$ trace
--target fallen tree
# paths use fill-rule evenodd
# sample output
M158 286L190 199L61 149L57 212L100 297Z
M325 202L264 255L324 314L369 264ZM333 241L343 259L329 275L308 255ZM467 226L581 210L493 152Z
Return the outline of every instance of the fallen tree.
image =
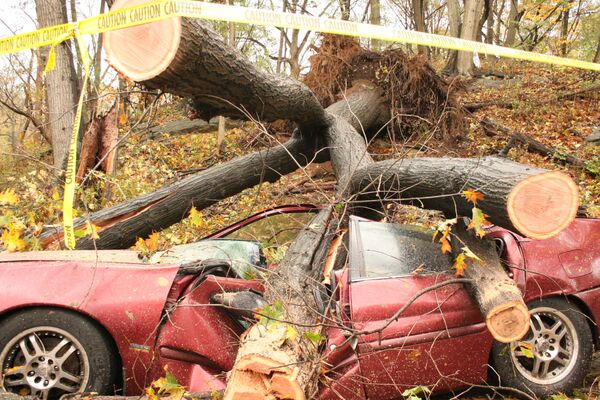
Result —
M480 122L486 134L492 136L500 134L510 138L506 146L502 149L501 154L506 156L509 150L518 142L522 143L531 151L546 156L551 157L568 164L581 167L585 165L585 161L584 160L570 154L565 154L556 149L546 145L525 134L520 132L512 131L508 128L497 123L486 117L482 120Z
M515 165L495 164L492 174L473 175L473 160L423 160L418 168L394 169L394 164L403 164L397 160L375 163L368 153L363 134L391 119L389 102L396 102L377 83L351 82L352 87L341 100L324 109L310 90L299 82L270 76L254 67L240 54L224 44L206 23L196 20L174 19L168 21L108 33L105 42L109 61L124 75L143 82L147 87L158 88L192 99L199 113L206 118L217 114L238 117L258 118L268 121L285 118L295 121L299 128L293 139L281 146L242 157L204 171L145 196L91 215L90 219L102 228L99 239L94 243L86 240L78 242L79 248L131 245L135 238L163 228L185 217L191 205L202 208L264 180L275 179L294 170L320 155L331 159L337 181L337 202L344 203L351 197L360 201L383 188L388 192L402 193L406 188L400 179L408 179L416 190L428 175L437 176L436 185L425 184L424 192L432 193L426 205L452 213L445 201L433 201L433 197L457 195L472 182L487 195L481 207L489 213L491 220L534 237L558 232L573 218L578 205L576 187L567 176L521 166L520 174L515 175ZM320 278L330 241L338 228L344 225L346 214L336 215L331 207L325 207L296 238L277 270L267 278L265 299L272 304L279 300L286 305L283 321L276 329L267 330L260 324L255 325L243 336L236 363L229 376L225 398L306 398L315 393L319 368L319 346L305 339L303 333L310 331L319 332L321 322L313 294ZM491 299L474 296L486 318L491 310L499 309L516 299L498 296ZM521 318L508 335L492 331L500 340L513 340L528 328L528 321ZM378 196L364 199L376 208L395 197ZM411 72L428 77L433 72L428 66ZM299 333L294 337L288 337L285 326L293 326ZM357 213L371 213L369 208L362 206L354 208ZM151 45L153 38L162 37L161 48ZM115 7L132 4L129 0L116 1ZM435 168L445 166L452 179ZM467 209L457 207L454 214L465 214ZM473 285L480 290L486 286L476 280ZM138 54L147 53L142 65ZM535 212L527 212L529 206L535 206ZM477 280L492 278L483 274ZM521 300L517 307L525 307Z

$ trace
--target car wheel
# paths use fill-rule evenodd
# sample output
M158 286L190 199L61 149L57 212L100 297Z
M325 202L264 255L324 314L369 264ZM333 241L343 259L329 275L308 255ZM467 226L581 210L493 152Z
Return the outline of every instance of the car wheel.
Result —
M31 395L45 399L56 399L65 393L82 392L97 392L101 394L114 393L114 386L118 372L118 365L112 344L93 322L73 312L54 309L31 309L8 317L0 322L0 371L1 383L5 390L23 395Z
M569 393L575 388L582 384L589 367L593 350L592 333L586 317L574 304L558 298L552 298L530 303L531 327L528 333L521 341L508 344L494 342L493 353L493 363L500 380L501 386L515 388L542 397L561 392Z

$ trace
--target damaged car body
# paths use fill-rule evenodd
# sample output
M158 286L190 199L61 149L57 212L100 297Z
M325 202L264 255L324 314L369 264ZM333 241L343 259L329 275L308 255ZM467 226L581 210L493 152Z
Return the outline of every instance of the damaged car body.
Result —
M191 392L223 390L227 372L233 367L240 336L252 321L247 311L263 307L261 275L273 267L265 252L277 255L281 249L268 248L274 235L287 231L280 243L291 240L293 232L308 224L317 208L307 205L279 207L253 216L200 241L155 254L143 263L135 251L106 251L44 252L0 255L0 364L3 386L7 391L52 399L77 390L136 395L164 373L165 366ZM454 392L490 381L538 395L568 391L580 384L588 368L598 331L596 322L600 315L600 220L580 218L555 238L533 241L497 227L489 228L487 238L495 241L508 275L515 280L531 312L531 330L521 342L505 345L493 340L476 305L462 285L448 285L420 296L381 332L363 335L348 341L350 330L369 330L383 325L420 290L452 278L451 261L431 239L431 234L413 227L351 218L347 239L348 255L341 268L327 276L325 312L339 324L326 330L324 365L326 373L317 398L324 399L401 398L402 391L421 384L437 392ZM271 224L267 241L257 237L257 224ZM293 221L294 228L289 232L281 227L285 218Z

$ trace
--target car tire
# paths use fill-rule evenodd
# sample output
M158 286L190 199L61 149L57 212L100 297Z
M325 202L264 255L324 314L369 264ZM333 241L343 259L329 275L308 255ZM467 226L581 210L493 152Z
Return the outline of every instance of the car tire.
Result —
M521 341L508 344L495 342L492 351L492 363L500 386L514 388L539 397L544 397L558 393L571 393L573 389L581 385L588 371L593 351L593 341L591 329L586 316L580 311L574 303L558 298L548 298L528 304L531 317L531 329Z
M96 392L102 394L114 394L119 370L119 365L113 344L96 323L74 312L60 309L36 308L13 314L0 321L0 376L4 376L0 382L5 390L23 395L33 395L39 398L59 398L62 394L76 392Z

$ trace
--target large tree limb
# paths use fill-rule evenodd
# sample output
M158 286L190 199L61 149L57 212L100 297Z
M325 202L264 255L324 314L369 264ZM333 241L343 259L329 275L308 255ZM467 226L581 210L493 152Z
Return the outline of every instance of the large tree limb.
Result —
M271 75L256 67L241 54L222 40L220 34L211 29L207 22L196 19L173 18L150 24L104 33L104 47L110 64L122 74L151 88L159 88L167 92L191 99L200 116L206 120L218 115L240 118L256 118L262 121L271 121L279 119L291 119L299 124L305 134L326 125L323 109L314 95L305 85L288 77ZM111 10L144 2L144 0L116 0Z
M449 218L472 215L472 205L459 195L467 188L482 192L486 198L477 205L490 217L493 223L520 233L525 236L540 239L554 236L569 225L575 216L579 207L578 188L571 178L564 174L527 166L498 157L486 157L481 159L437 158L422 158L381 161L357 171L352 178L352 192L356 194L356 202L365 215L377 215L384 203L394 201L413 204L425 208L443 211Z
M157 232L180 221L186 217L192 206L202 209L264 181L274 182L284 175L294 171L310 162L314 156L314 149L305 141L300 138L292 138L283 145L249 154L210 168L163 187L156 191L91 214L85 218L80 218L75 221L75 226L84 226L86 219L100 228L100 238L94 241L86 238L78 240L77 249L105 249L126 248L132 246L138 237L146 237L153 232ZM43 246L62 237L62 227L51 227L40 236Z

